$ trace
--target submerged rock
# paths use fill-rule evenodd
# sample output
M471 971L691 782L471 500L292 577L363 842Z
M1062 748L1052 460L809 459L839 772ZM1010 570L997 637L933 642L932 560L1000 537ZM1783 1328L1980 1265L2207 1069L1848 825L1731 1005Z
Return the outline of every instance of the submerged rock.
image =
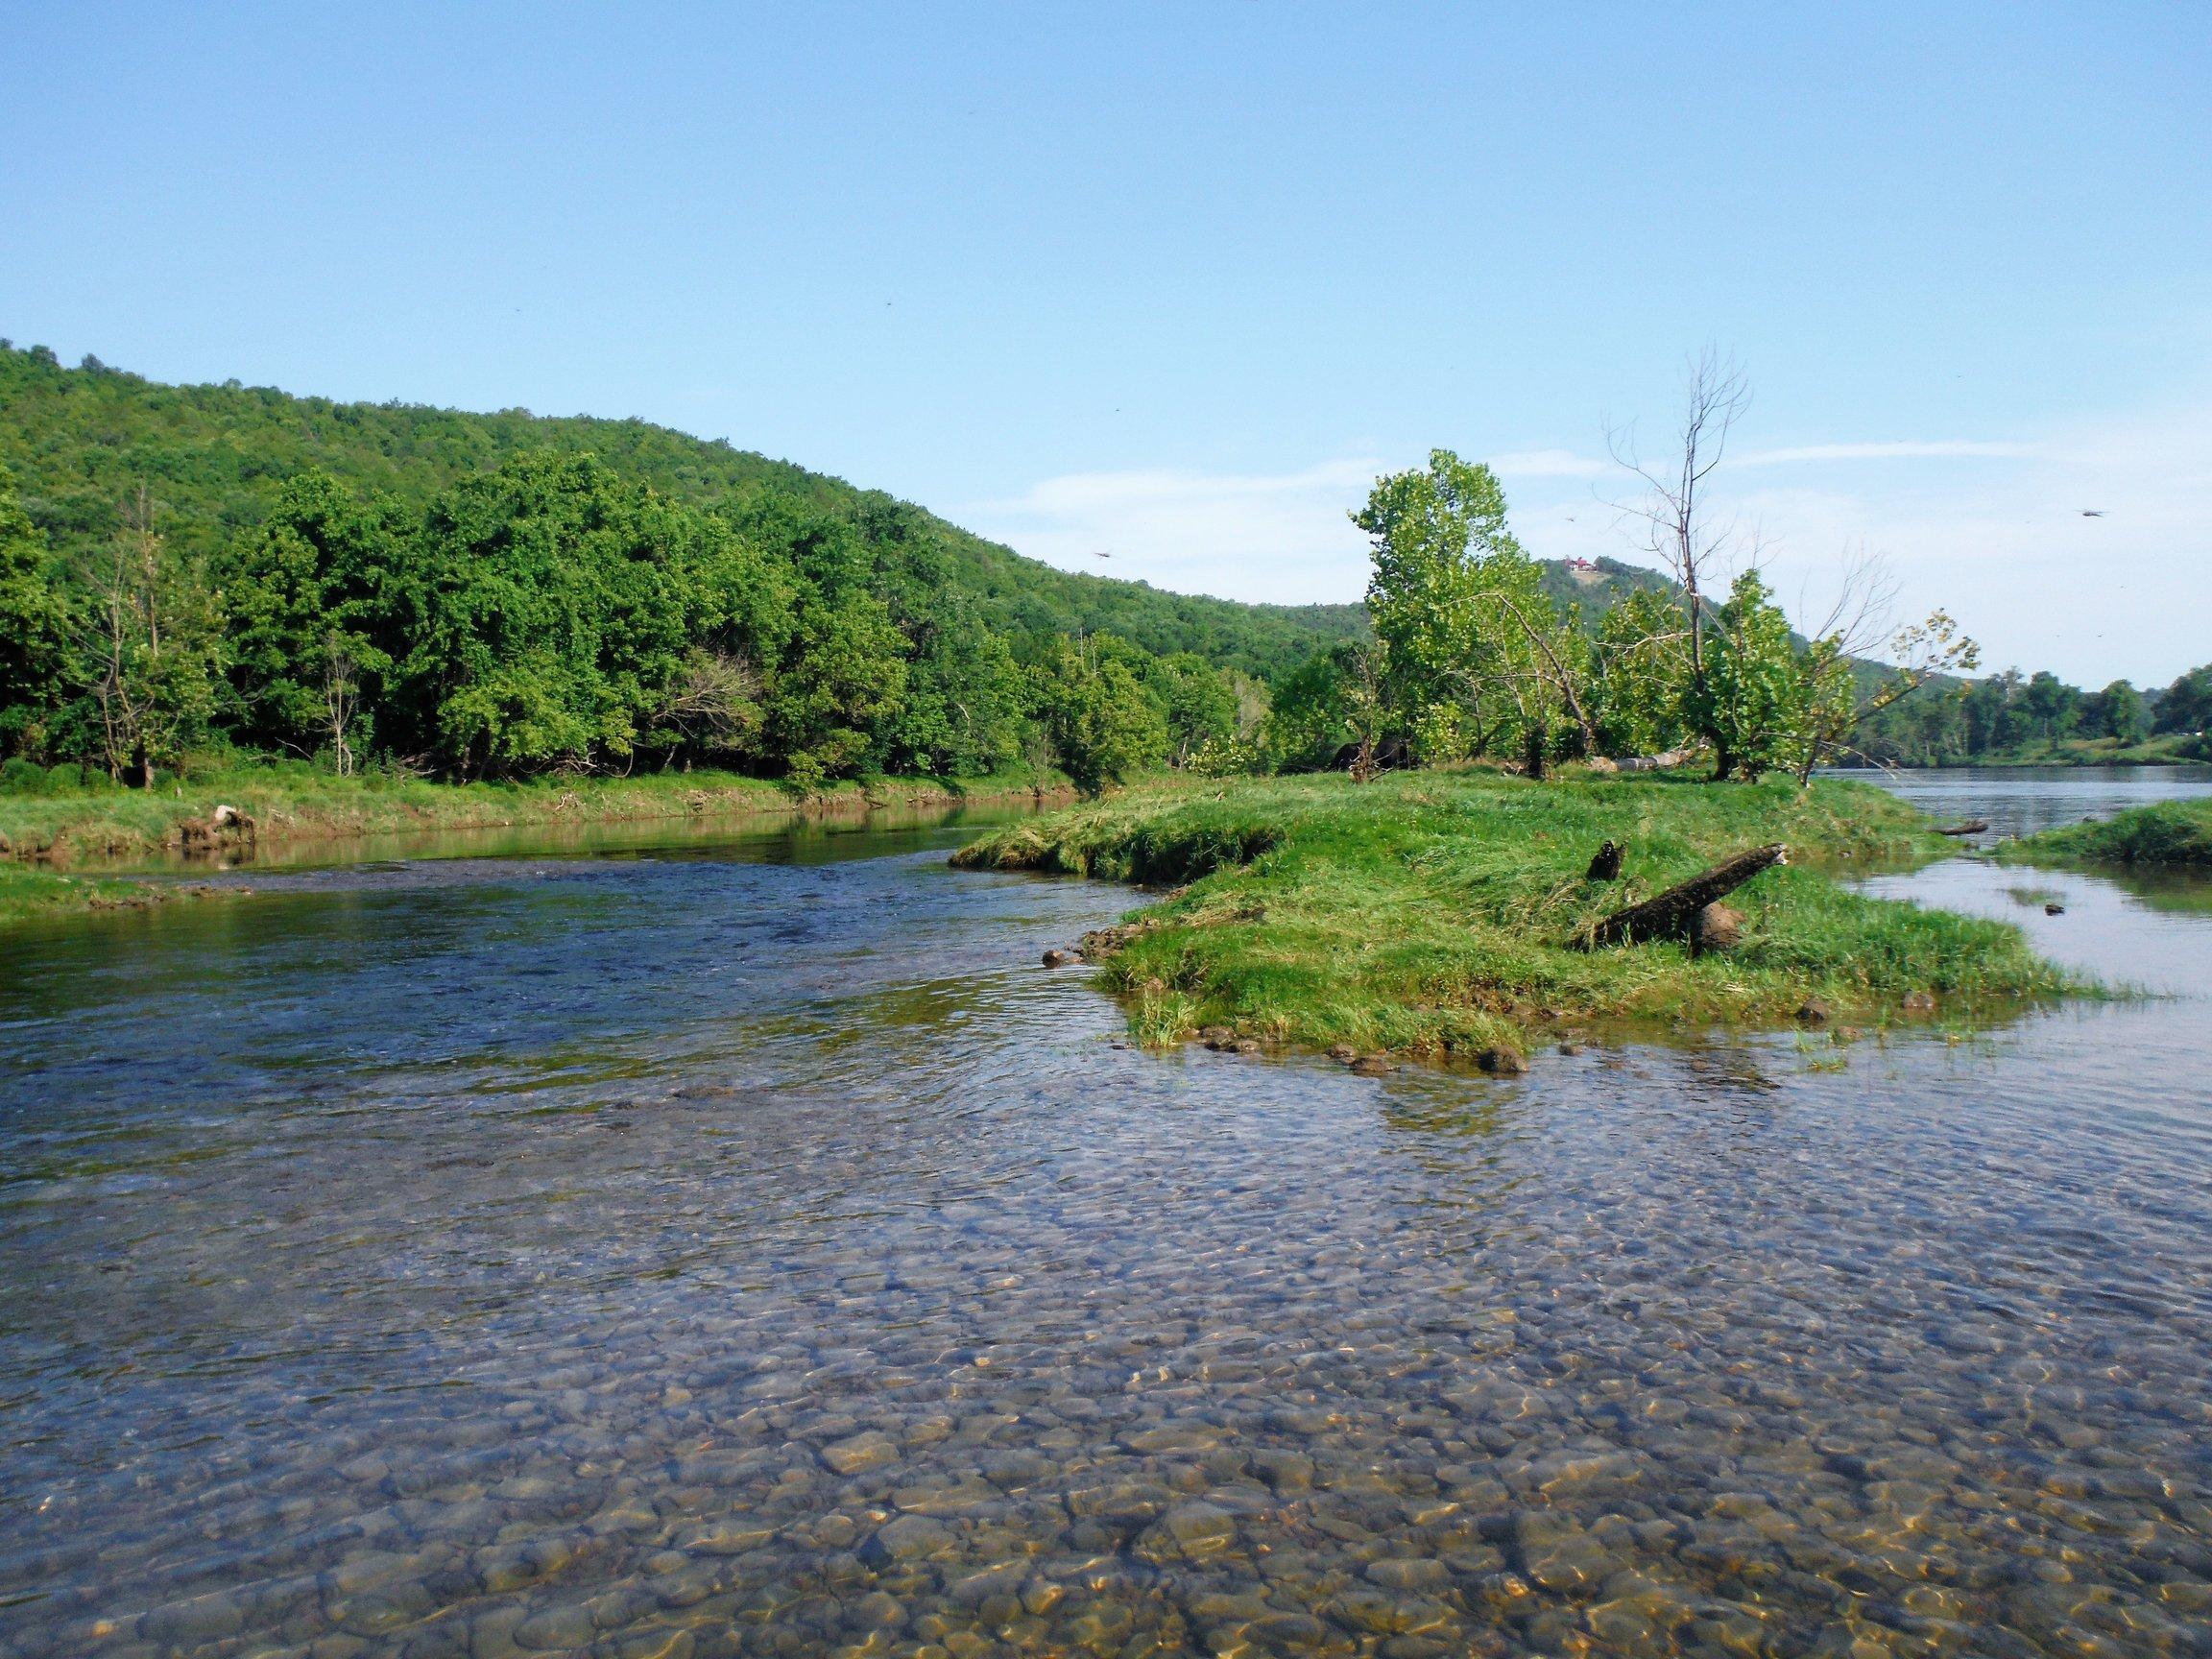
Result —
M1494 1075L1516 1076L1527 1072L1527 1061L1515 1051L1502 1047L1490 1047L1482 1050L1477 1056L1477 1065L1483 1071Z
M1080 952L1070 950L1055 948L1046 950L1043 956L1043 965L1049 969L1054 969L1081 963L1083 958Z

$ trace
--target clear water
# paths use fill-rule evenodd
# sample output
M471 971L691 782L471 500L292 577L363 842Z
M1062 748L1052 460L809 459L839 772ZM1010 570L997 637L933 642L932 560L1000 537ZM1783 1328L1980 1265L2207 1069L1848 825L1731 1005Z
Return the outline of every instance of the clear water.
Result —
M2023 835L2093 818L2104 818L2128 807L2212 795L2212 765L2135 767L1947 768L1887 773L1853 770L1832 774L1882 785L1948 823L1986 820L1991 829L1984 840Z
M1966 1041L1748 1038L1546 1056L1513 1081L1409 1070L1372 1079L1307 1061L1129 1051L1112 1003L1038 956L1129 904L1115 888L947 870L949 828L757 837L626 855L498 857L252 875L256 895L0 935L0 1655L1001 1654L2206 1654L2212 1641L2212 901L2186 885L2141 889L1960 861L1884 886L2016 916L2055 953L2158 987L2157 998L2071 1007Z

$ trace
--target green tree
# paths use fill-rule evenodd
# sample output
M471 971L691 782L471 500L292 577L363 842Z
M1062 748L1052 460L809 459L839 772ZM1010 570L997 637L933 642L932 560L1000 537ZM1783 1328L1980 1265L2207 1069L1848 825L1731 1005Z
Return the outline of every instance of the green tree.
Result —
M2150 715L2142 695L2128 680L2115 681L2083 700L2082 716L2084 725L2097 735L2114 738L2125 746L2142 741L2151 732Z
M1185 652L1149 660L1145 681L1163 706L1168 731L1168 759L1180 768L1211 746L1225 746L1238 737L1238 698L1231 678L1193 653Z
M1094 794L1166 757L1170 743L1166 711L1142 681L1139 650L1106 637L1078 641L1062 637L1040 662L1036 680L1040 718L1058 763L1086 794Z
M409 649L399 672L415 732L448 766L466 776L629 757L683 667L697 619L695 576L707 525L640 487L624 484L591 458L529 457L455 487L434 504L401 587L402 617Z
M397 552L395 528L381 504L365 505L330 475L313 470L287 482L262 530L228 562L223 586L228 600L228 678L243 709L236 734L250 743L300 751L327 746L341 774L351 771L354 752L368 743L380 688L393 664L387 645L398 642L388 593Z
M2021 710L2034 734L2047 743L2054 743L2072 733L2080 719L2082 693L2049 671L2036 671L2021 692Z
M143 486L124 512L122 528L100 557L88 563L81 576L82 597L74 608L78 623L77 673L96 710L101 755L111 778L152 788L160 766L175 764L190 747L205 739L215 709L223 641L222 596L208 586L200 564L180 554L155 527L155 505Z
M1706 675L1702 692L1694 687L1690 697L1692 722L1710 735L1716 746L1717 777L1740 776L1753 780L1767 771L1792 764L1800 755L1809 715L1807 677L1800 671L1788 620L1756 569L1746 569L1735 579L1728 600L1715 613L1705 642Z
M12 474L0 467L0 752L41 748L42 721L65 699L71 621L64 591L44 536L22 510Z
M769 682L767 735L770 754L782 758L789 776L803 787L880 766L886 755L880 736L904 709L910 643L877 587L878 569L867 541L849 517L784 497L764 496L752 501L740 522L745 533L785 553L793 571L792 626Z
M2212 663L2192 669L2177 677L2159 696L2155 713L2155 731L2160 733L2198 733L2212 730Z
M1503 494L1490 469L1437 448L1427 468L1381 477L1353 520L1371 537L1373 567L1366 600L1383 653L1388 696L1428 760L1480 754L1507 729L1540 755L1561 711L1572 712L1588 736L1594 736L1579 690L1586 673L1585 642L1577 631L1562 625L1536 566L1508 531Z
M1592 719L1597 728L1599 753L1611 757L1650 756L1673 750L1690 736L1685 707L1690 688L1687 618L1679 608L1658 592L1640 589L1623 597L1600 617L1594 648L1595 665L1591 687Z

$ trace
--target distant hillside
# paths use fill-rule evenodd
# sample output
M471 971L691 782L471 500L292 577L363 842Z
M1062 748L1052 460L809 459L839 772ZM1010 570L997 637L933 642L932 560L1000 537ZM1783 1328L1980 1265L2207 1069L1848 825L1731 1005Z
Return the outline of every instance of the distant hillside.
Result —
M589 452L619 475L685 504L709 507L766 493L802 499L860 519L921 519L946 554L949 572L993 628L1037 639L1058 634L1115 634L1159 655L1187 651L1267 680L1277 678L1323 645L1366 631L1360 605L1270 606L1171 593L1147 584L1059 570L953 525L923 509L795 465L637 420L538 416L521 409L478 414L400 403L344 403L237 384L167 386L89 359L70 370L43 348L17 349L0 340L0 461L14 472L24 509L64 553L111 536L124 500L143 483L153 492L170 540L189 551L214 553L222 543L256 532L285 480L313 468L418 510L459 479L488 472L519 454Z

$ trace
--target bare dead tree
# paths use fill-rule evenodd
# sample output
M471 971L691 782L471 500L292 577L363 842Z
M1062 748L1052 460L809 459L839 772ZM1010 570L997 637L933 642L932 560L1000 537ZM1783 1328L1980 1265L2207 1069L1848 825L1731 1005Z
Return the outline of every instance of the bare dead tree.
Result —
M1801 670L1807 675L1807 728L1797 774L1801 785L1820 763L1847 751L1850 734L1862 721L1903 700L1937 676L1969 673L1979 664L1979 647L1944 610L1935 610L1922 621L1891 630L1899 584L1885 558L1855 549L1847 558L1834 603L1813 635ZM1879 656L1888 658L1887 673L1870 688L1863 689L1857 665Z
M726 746L756 732L760 722L759 695L761 684L758 672L746 658L697 647L686 655L653 715L653 728L673 735L681 742Z
M1531 653L1530 660L1535 677L1558 696L1579 728L1588 757L1599 753L1599 742L1595 723L1587 710L1576 668L1563 658L1547 632L1535 626L1509 595L1499 593L1499 602L1524 636Z
M121 781L127 769L135 772L141 788L153 785L153 768L146 742L147 704L141 673L135 672L142 661L159 657L160 622L156 597L160 548L149 490L142 484L124 507L122 529L112 543L111 556L93 565L89 586L92 590L86 655L94 699L101 713L104 754L111 780Z
M1751 393L1744 373L1735 361L1709 346L1688 366L1677 443L1665 462L1647 465L1636 454L1632 430L1608 429L1607 440L1612 460L1643 484L1641 498L1614 504L1636 530L1637 544L1667 569L1683 594L1688 616L1689 669L1693 689L1701 702L1706 686L1707 597L1720 570L1731 563L1739 545L1737 525L1711 516L1706 496L1708 480L1724 459L1731 431L1750 406Z
M353 756L349 736L351 722L357 710L360 693L359 665L343 636L334 630L326 634L324 644L325 676L324 685L326 717L331 734L336 771L341 778L353 773Z
M1349 773L1355 783L1364 783L1376 777L1381 769L1377 752L1385 707L1382 647L1378 642L1353 644L1348 653L1350 672L1346 684L1347 715L1358 744Z

